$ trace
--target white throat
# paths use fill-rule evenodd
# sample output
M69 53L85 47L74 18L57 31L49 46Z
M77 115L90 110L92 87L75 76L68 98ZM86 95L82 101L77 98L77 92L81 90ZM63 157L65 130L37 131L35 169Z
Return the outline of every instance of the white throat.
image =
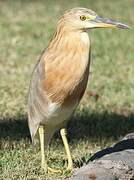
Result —
M89 47L90 43L89 36L87 32L82 32L81 35L81 39L84 44L88 47Z

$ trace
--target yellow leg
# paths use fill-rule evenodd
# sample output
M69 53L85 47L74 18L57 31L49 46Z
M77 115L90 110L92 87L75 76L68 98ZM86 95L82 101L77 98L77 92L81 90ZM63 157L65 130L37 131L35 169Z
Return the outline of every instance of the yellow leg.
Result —
M40 144L41 148L41 164L42 170L43 168L45 172L56 173L61 173L61 170L56 170L51 168L47 166L47 159L45 155L47 154L45 154L45 150L44 147L45 149L44 142L44 135L45 131L44 130L44 126L40 126L39 129ZM47 149L46 150L47 152Z
M67 135L66 129L64 128L60 130L60 132L63 142L67 156L68 161L68 165L67 170L72 170L73 168L73 164L71 155L68 143L66 135Z
M45 149L44 144L44 128L45 127L41 126L40 125L39 130L40 143L41 149L41 166L45 171L46 173L47 171L47 163L45 157L45 151L44 147Z

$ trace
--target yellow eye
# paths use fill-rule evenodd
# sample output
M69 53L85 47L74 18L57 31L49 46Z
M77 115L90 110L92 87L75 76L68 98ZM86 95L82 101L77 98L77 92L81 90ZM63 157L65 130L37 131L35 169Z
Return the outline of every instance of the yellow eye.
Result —
M81 15L80 18L82 21L86 20L86 16L85 15Z

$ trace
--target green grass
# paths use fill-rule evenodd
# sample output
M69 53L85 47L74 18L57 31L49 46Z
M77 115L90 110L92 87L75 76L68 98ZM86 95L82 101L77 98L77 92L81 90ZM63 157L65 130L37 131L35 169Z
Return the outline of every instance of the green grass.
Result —
M105 0L88 1L84 0L64 1L46 1L30 1L10 0L8 1L0 1L0 180L32 179L37 179L42 180L46 179L50 180L55 178L55 180L64 179L72 174L65 172L66 160L64 150L60 137L56 134L52 141L50 149L50 157L48 162L51 167L63 169L63 174L46 175L41 171L40 164L40 155L39 148L32 146L27 125L27 95L29 82L32 70L42 50L46 47L55 27L58 17L62 14L64 10L72 7L81 6L93 9L99 14L103 16L113 18L129 24L133 28L130 30L109 30L99 29L89 32L92 42L92 72L90 78L88 87L84 97L72 120L68 126L68 136L71 150L74 162L76 168L87 162L92 153L105 147L109 146L127 133L134 131L134 45L134 41L133 24L134 26L133 9L134 1L118 0L105 1ZM95 91L99 98L89 95Z

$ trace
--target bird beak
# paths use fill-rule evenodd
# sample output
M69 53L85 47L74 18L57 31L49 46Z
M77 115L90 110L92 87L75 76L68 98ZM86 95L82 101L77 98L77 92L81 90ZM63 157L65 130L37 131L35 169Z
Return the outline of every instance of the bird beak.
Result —
M97 27L100 28L102 27L103 28L115 28L115 27L123 29L128 29L129 27L130 26L121 23L107 18L104 18L97 16L96 15L95 19L92 20L92 21L97 29Z

